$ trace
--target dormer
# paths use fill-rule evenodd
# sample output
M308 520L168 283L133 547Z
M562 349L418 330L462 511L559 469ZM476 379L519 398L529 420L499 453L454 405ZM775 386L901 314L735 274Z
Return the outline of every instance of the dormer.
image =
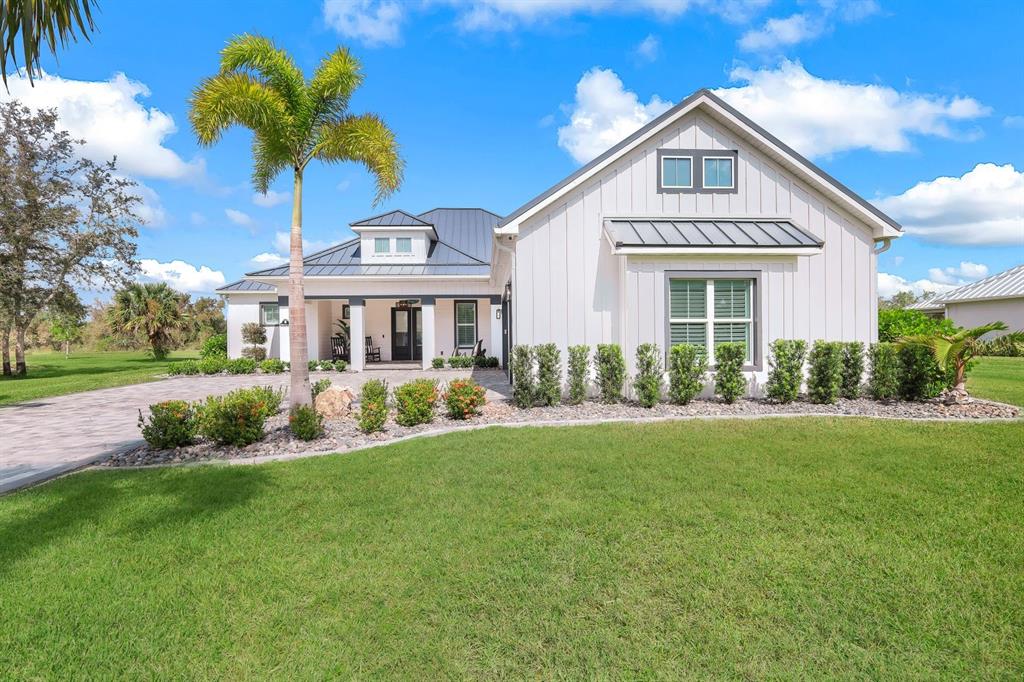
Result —
M365 264L393 263L398 264L422 264L426 262L433 241L437 240L437 234L432 224L401 210L397 210L352 223L351 228L360 238L361 262Z

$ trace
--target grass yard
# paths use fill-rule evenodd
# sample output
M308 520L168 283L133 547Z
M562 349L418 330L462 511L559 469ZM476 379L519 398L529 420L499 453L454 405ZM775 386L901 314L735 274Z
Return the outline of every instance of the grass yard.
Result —
M488 429L408 442L364 452L261 466L215 466L127 471L89 471L0 499L0 678L251 678L397 677L417 679L480 677L650 678L733 677L1021 679L1024 672L1024 427L1019 423L957 424L803 418L560 428Z
M0 377L0 405L4 405L77 392L146 382L151 380L157 375L166 373L170 364L199 356L197 351L176 351L163 361L154 360L142 351L116 351L106 352L72 353L68 359L60 352L36 352L27 354L28 375L24 377Z
M1000 357L985 357L977 359L975 366L968 375L967 388L972 395L1024 407L1024 358Z

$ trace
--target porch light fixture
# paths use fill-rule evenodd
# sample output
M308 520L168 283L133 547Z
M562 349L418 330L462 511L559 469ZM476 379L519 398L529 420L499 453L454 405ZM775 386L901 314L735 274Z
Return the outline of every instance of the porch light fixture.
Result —
M289 321L286 317L286 319L284 319L279 322L279 326L285 326L285 327L289 326Z

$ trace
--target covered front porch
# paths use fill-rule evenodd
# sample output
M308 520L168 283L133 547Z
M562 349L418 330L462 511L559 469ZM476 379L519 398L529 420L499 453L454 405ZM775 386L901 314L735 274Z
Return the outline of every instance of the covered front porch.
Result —
M345 359L353 371L394 366L429 368L434 358L476 354L497 357L504 368L506 361L501 295L439 296L339 296L306 295L306 317L309 360ZM281 326L287 326L289 313L287 295L278 299ZM289 334L280 334L280 358L287 359L289 355Z

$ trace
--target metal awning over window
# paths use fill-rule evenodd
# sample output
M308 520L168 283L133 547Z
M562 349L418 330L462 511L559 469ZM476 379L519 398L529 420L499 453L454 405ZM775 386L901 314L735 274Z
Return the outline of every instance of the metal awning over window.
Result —
M644 219L610 219L605 221L605 233L617 253L685 253L689 252L720 253L764 252L796 255L821 251L823 243L811 234L788 221Z

